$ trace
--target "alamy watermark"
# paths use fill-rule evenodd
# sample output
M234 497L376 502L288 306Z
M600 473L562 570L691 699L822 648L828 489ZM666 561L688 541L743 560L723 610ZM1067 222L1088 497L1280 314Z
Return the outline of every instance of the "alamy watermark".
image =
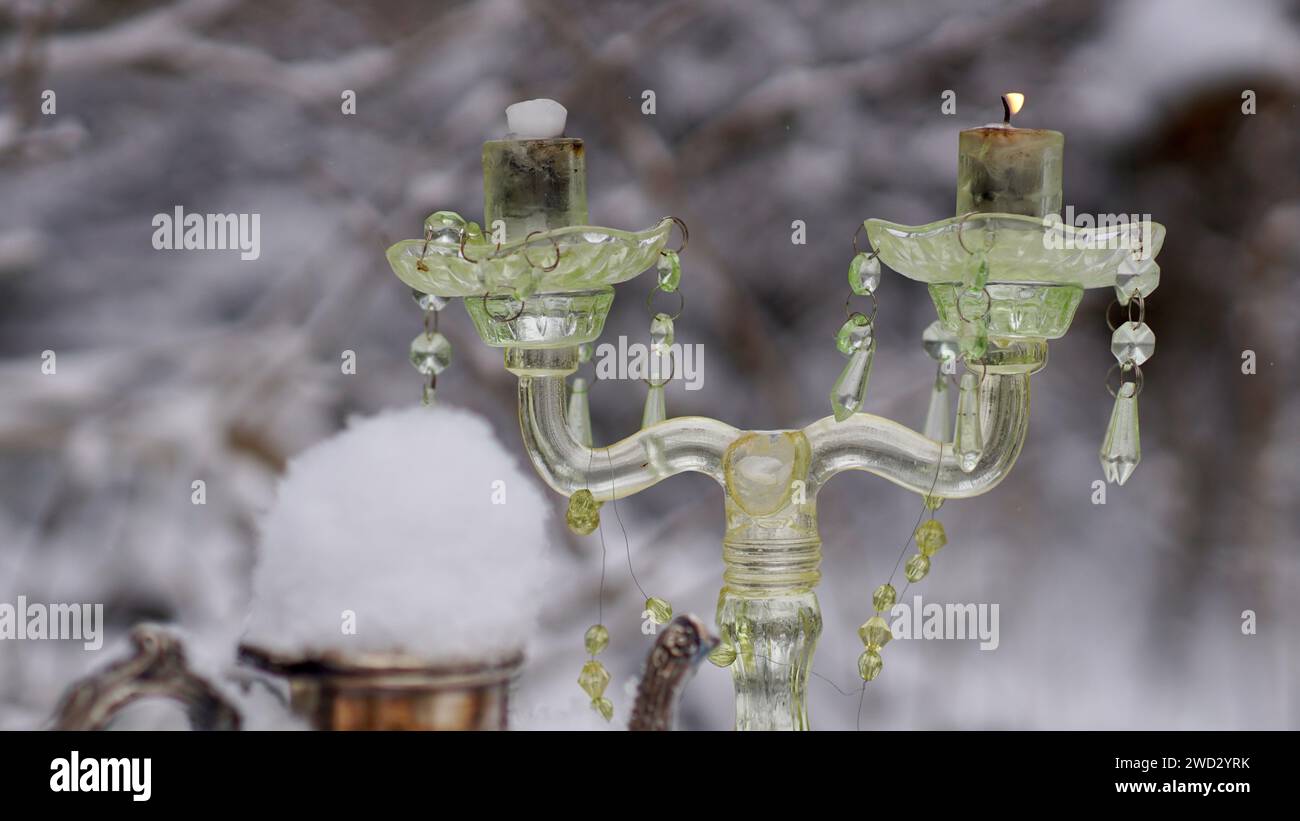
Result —
M1066 206L1064 216L1049 212L1043 219L1045 230L1043 237L1044 248L1051 250L1110 250L1127 249L1137 252L1136 256L1146 259L1152 252L1152 219L1150 214L1106 214L1077 213L1073 206ZM1066 225L1077 230L1071 231L1065 230Z
M995 603L925 603L921 595L915 595L911 604L900 602L894 605L890 612L892 634L895 639L919 639L980 640L980 650L996 650L1000 643L999 624L999 605Z
M157 250L239 250L241 260L250 261L260 258L260 213L201 214L185 212L178 204L171 215L164 212L154 215L151 223L154 228L151 245Z
M704 354L702 343L686 344L675 343L662 350L656 350L646 343L628 342L627 336L619 335L617 346L612 343L601 343L595 350L595 375L598 380L620 379L660 381L666 379L682 379L686 390L693 391L703 388Z
M134 802L148 801L151 797L151 758L82 758L78 750L72 750L68 756L54 758L50 764L51 775L49 783L51 792L122 792L131 794Z
M81 640L86 650L99 650L103 644L103 603L29 603L26 596L19 595L16 604L0 601L0 640Z

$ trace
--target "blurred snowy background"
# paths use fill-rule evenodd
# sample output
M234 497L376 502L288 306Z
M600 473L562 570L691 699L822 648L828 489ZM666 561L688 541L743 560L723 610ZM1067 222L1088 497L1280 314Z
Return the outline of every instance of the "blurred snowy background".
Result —
M405 359L420 314L382 257L389 242L418 235L423 216L443 207L481 218L480 142L503 133L506 104L547 95L569 106L569 133L587 139L591 215L595 224L638 229L669 213L690 223L678 340L705 345L704 390L669 389L669 413L713 415L745 429L801 426L829 411L827 394L843 360L834 349L855 223L871 215L915 224L952 215L957 130L999 117L998 93L1017 88L1028 95L1019 123L1066 132L1065 200L1079 212L1146 212L1168 227L1162 282L1147 311L1159 342L1142 397L1143 462L1131 483L1092 505L1098 448L1109 413L1107 293L1091 292L1035 385L1029 438L1015 472L991 495L942 508L951 541L918 591L929 601L999 603L1001 647L990 653L964 641L895 642L861 709L862 728L1300 728L1300 555L1298 534L1300 276L1300 2L941 0L937 2L537 2L9 0L0 34L0 600L105 602L111 637L97 654L74 642L0 641L0 728L36 727L72 678L120 653L129 626L143 619L177 622L215 659L229 652L247 607L256 522L287 459L339 429L347 416L417 402L420 381ZM870 590L887 576L917 514L918 500L874 476L844 475L821 494L824 629L809 695L814 726L847 730L858 722L857 627L868 614ZM705 477L671 480L619 505L642 586L711 622L721 571L721 494ZM562 568L521 686L517 726L591 726L576 682L585 627L595 620L600 543L554 531ZM919 427L933 373L918 336L935 315L924 287L886 274L869 410ZM441 325L457 348L439 397L487 415L504 442L518 444L514 381L454 304ZM234 253L153 251L151 217L180 205L193 212L260 212L262 257L242 263ZM613 697L622 712L648 645L615 525L605 603ZM719 729L732 723L730 674L706 664L686 693L682 727ZM639 426L642 386L604 381L591 394L598 442L612 442ZM604 338L645 339L647 278L622 286ZM207 505L190 504L193 480L207 482ZM356 375L340 373L341 351L357 352ZM1242 611L1256 611L1258 635L1242 635ZM356 115L340 113L342 90L357 92ZM956 116L940 113L943 90L957 92ZM794 219L807 222L807 245L790 243ZM57 375L41 373L42 351L57 352ZM657 92L656 115L640 113L643 90ZM43 90L57 92L56 114L40 112ZM1258 374L1242 375L1244 350L1257 353ZM1256 92L1257 114L1241 113L1245 89Z

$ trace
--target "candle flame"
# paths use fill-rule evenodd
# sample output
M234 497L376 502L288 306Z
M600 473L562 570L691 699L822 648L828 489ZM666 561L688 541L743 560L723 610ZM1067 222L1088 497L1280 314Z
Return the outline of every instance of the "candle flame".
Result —
M1014 92L1009 92L1003 95L1004 103L1011 116L1017 114L1023 106L1025 98L1024 93Z

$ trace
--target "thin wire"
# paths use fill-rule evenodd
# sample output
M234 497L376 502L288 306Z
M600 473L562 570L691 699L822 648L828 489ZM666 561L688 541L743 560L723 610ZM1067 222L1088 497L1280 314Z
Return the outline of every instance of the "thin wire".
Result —
M613 466L612 457L607 448L607 456L611 473L611 500L616 518L619 523L625 543L625 549L629 572L634 583L643 599L648 598L643 588L639 582L634 571L630 549L630 540L618 509Z
M861 693L858 707L856 723L856 730L860 732L861 730L861 724L862 710L865 700L866 687L867 683L864 679L861 688Z
M603 604L606 575L606 563L607 551L603 528L603 522L598 519L598 529L600 537L602 552L601 573L598 597L598 619L597 623L603 625ZM589 453L589 462L587 472L587 487L590 491L590 477L592 465L594 458L594 448L590 448Z
M905 554L914 537L915 531L925 517L928 506L923 498L922 509L912 529L900 550L898 558L889 578L888 583L892 584ZM943 451L941 442L939 457L936 464L936 471L930 487L926 497L932 498L941 471ZM929 510L932 519L935 511Z
M841 695L846 696L850 696L855 693L842 688L833 680L815 671L810 669L809 674L826 682ZM771 658L755 652L753 656L773 664L787 667L792 666L790 663Z

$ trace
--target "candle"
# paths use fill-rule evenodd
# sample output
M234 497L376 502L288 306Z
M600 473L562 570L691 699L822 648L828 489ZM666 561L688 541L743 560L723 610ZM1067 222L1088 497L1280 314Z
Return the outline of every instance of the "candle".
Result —
M1012 92L1003 96L1004 122L960 131L956 214L983 212L1013 213L1039 217L1060 212L1062 204L1061 184L1064 136L1060 132L1043 129L1025 129L1011 126L1010 119L1023 105L1025 95Z
M553 100L540 99L526 101L509 106L506 111L509 132L504 139L484 142L482 158L485 202L485 231L493 232L499 220L504 224L504 242L521 240L533 231L543 231L571 225L582 225L588 223L584 145L582 139L563 136L567 113L563 106Z

